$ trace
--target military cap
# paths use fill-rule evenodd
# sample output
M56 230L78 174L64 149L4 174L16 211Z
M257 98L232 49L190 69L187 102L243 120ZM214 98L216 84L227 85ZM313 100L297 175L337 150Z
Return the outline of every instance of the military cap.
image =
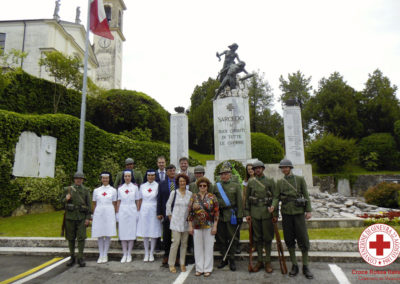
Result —
M131 158L127 158L125 161L125 165L132 164L134 164L134 160Z
M85 179L85 177L83 173L81 172L75 172L74 177L73 175L74 180L76 178L80 178Z
M219 174L226 173L231 173L231 168L229 166L223 165L220 169Z
M258 167L263 167L265 170L265 166L264 163L260 161L257 161L253 163L252 168L254 169Z
M205 170L203 166L201 165L199 165L194 168L194 173L205 173Z
M286 167L294 168L293 167L293 165L291 161L287 159L284 159L280 161L279 168Z

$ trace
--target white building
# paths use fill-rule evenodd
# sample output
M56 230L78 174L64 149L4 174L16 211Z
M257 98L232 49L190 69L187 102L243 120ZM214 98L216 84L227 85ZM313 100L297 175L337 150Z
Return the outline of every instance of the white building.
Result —
M57 8L52 19L16 20L0 21L0 48L7 52L13 49L20 50L28 53L27 57L20 63L22 69L27 72L37 77L46 79L52 81L53 79L45 72L45 67L41 67L38 62L40 58L44 58L44 53L57 50L67 55L79 56L83 61L85 49L85 42L86 32L85 27L81 24L78 15L76 22L69 22L60 20ZM122 23L123 11L127 9L123 0L103 0L111 31L115 39L112 41L94 35L94 45L89 47L88 70L88 76L98 85L106 89L121 88L122 60L122 44L125 38L122 32Z

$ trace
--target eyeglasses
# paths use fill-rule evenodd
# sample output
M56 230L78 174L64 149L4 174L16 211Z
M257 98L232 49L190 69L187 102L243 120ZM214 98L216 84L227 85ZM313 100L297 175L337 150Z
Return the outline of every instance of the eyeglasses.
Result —
M200 188L208 187L207 184L200 184L199 187Z

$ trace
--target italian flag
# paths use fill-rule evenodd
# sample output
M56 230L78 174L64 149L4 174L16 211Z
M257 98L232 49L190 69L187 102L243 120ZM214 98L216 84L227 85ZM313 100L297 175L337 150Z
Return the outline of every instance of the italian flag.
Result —
M110 31L107 20L105 11L104 9L103 0L91 0L90 13L90 30L95 34L99 36L113 40L114 38Z

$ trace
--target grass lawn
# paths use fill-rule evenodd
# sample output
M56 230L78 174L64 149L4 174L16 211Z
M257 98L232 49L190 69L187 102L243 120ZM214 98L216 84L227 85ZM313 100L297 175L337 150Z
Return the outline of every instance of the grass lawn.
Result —
M189 150L189 154L192 158L196 159L201 162L204 167L206 165L206 160L214 160L214 155L208 154L202 154L197 152L193 150ZM193 166L192 164L191 166Z
M59 237L60 235L63 215L63 211L57 211L55 212L29 215L14 217L0 218L0 236L3 237L7 236L12 237ZM310 239L342 239L340 240L348 239L357 240L364 229L363 227L359 228L340 228L318 229L309 229L309 235ZM248 239L248 230L241 230L241 239L244 240ZM394 226L395 230L400 233L400 226ZM88 228L88 237L90 237L91 228ZM283 239L282 231L280 231L281 239Z
M313 163L312 167L313 171L313 175L318 176L328 176L344 174L346 175L350 174L359 175L378 175L383 174L381 175L388 174L399 174L400 172L398 171L368 171L362 167L358 165L353 164L347 165L343 168L343 171L336 173L329 173L325 174L317 173L316 171L317 167Z

